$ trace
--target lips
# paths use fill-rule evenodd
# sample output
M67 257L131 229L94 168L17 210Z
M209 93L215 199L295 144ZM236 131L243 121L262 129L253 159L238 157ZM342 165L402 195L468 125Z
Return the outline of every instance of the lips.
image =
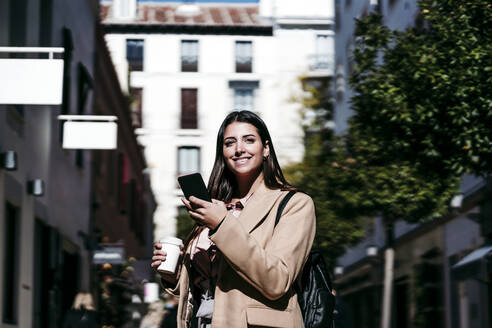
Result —
M233 158L233 161L237 164L243 164L247 162L251 157L240 157L238 158Z

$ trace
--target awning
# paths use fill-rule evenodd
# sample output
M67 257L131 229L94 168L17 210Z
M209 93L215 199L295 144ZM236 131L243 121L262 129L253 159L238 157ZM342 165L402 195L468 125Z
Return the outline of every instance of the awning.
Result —
M491 270L492 262L492 245L487 245L489 246L484 246L473 251L462 259L459 262L452 266L452 270L453 277L457 280L463 280L476 277L481 277Z

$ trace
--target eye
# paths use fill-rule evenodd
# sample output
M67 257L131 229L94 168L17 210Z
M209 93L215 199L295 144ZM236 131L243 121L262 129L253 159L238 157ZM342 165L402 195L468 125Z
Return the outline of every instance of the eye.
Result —
M231 146L234 142L235 141L227 141L223 143L225 144L224 145L227 147Z
M247 137L246 142L250 143L254 143L255 142L255 138L248 138Z

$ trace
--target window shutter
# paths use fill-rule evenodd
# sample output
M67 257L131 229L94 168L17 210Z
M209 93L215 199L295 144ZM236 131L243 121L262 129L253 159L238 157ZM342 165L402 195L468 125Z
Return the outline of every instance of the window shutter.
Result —
M181 129L197 129L197 89L181 89Z

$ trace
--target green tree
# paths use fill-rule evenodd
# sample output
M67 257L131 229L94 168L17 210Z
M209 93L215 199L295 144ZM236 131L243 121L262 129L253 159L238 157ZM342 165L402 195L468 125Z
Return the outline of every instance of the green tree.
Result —
M185 241L189 234L192 230L195 223L195 222L190 216L184 207L180 207L178 210L178 214L176 218L177 229L176 236L184 241Z
M380 213L388 230L388 245L386 256L386 268L392 268L392 226L397 219L416 222L439 216L446 212L449 199L456 191L461 174L468 172L485 175L490 172L492 148L491 138L492 100L490 87L492 66L492 49L490 24L492 16L491 4L487 1L475 1L453 0L441 1L423 0L419 2L421 10L422 26L400 31L391 31L382 24L382 17L374 13L358 21L355 34L358 44L354 53L356 64L350 83L355 92L352 102L354 115L351 119L347 139L348 149L360 167L355 168L353 178L361 183L358 190L364 194L365 200L359 210L363 213ZM383 327L388 327L390 322L391 276L392 269L385 272L383 316Z
M352 99L355 113L353 120L356 124L364 124L371 127L371 131L388 153L415 163L423 171L431 171L459 175L468 172L478 174L489 174L492 162L492 103L492 28L492 6L489 0L420 0L421 25L402 31L391 31L382 25L381 16L372 14L358 24L356 34L359 45L354 54L357 64L351 79L351 85L357 95Z
M362 237L364 232L362 228L363 218L356 213L349 204L358 203L350 194L345 193L347 180L339 172L339 164L345 160L340 158L341 153L336 151L335 145L340 143L339 139L334 137L332 127L333 110L329 93L330 87L330 79L300 77L305 92L303 96L292 100L302 104L301 114L303 121L305 152L302 162L284 168L284 173L288 181L298 188L312 197L316 207L317 225L317 232L313 247L321 250L329 267L333 267L336 258L342 255L347 246L354 244Z

